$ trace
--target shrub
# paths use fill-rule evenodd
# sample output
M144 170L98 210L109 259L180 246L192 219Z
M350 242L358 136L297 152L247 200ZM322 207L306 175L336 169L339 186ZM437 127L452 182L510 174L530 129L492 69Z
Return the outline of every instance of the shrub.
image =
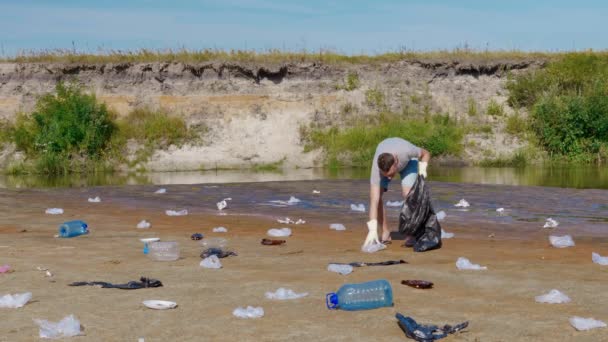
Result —
M506 126L505 128L506 132L512 135L519 136L523 135L529 128L528 124L524 118L522 118L520 114L515 114L508 117L506 121Z
M502 104L498 104L494 99L491 99L488 104L486 110L487 115L494 116L500 116L504 115L504 109Z
M120 135L126 139L133 139L150 147L155 148L164 148L170 145L178 145L190 138L194 138L194 133L189 130L184 120L179 117L171 116L164 111L160 110L156 111L148 108L139 108L132 111L125 117L118 121Z
M476 116L477 114L477 105L474 99L473 98L469 98L468 101L468 108L467 112L469 116Z
M365 96L366 102L367 105L373 108L380 109L384 107L384 100L385 98L383 93L377 89L373 88L375 89L370 89L365 92Z

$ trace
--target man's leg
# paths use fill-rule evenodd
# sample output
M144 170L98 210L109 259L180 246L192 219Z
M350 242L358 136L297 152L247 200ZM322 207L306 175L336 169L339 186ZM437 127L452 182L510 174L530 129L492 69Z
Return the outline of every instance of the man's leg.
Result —
M417 178L418 172L418 160L410 160L404 169L400 174L401 175L402 195L404 201L405 201L409 193ZM415 237L409 235L405 237L405 247L412 247L415 243Z

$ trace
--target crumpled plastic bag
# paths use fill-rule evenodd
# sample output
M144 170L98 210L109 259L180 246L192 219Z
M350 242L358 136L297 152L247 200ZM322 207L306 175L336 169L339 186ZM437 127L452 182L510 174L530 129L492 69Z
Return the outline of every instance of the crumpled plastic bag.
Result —
M596 328L606 327L608 325L607 324L601 321L593 319L594 318L585 318L577 316L574 316L569 319L570 324L576 329L579 331L590 330Z
M222 268L222 265L217 255L212 255L210 256L205 258L200 262L200 266L204 268L217 269Z
M544 228L554 228L558 226L559 224L559 222L551 218L547 218L545 223L543 227Z
M153 193L158 194L164 194L166 193L166 189L165 188L161 188L157 190Z
M227 228L223 227L216 227L211 230L215 233L224 233L228 232Z
M354 268L350 265L340 264L329 264L327 268L327 270L333 272L338 273L342 275L346 275L352 273Z
M188 215L188 211L185 209L178 211L170 210L166 210L165 212L167 216L183 216Z
M461 199L458 203L453 206L457 207L461 207L466 208L470 206L470 205L465 199Z
M438 221L443 221L446 217L447 216L445 212L444 211L440 211L436 213L436 217Z
M346 230L346 228L343 224L339 223L333 223L331 224L330 225L330 229L338 231L342 231Z
M144 220L142 220L137 224L137 228L140 229L147 229L151 227L151 225L148 221Z
M450 233L445 231L442 229L441 230L441 238L444 239L449 239L454 237L455 235L454 233Z
M247 308L238 307L233 311L233 315L240 318L259 318L264 316L264 311L262 307L257 307L247 306Z
M456 267L460 270L487 270L487 266L481 266L478 264L472 264L469 260L469 259L463 257L459 257L456 263Z
M364 244L361 249L363 252L370 253L374 253L384 249L388 247L385 244L381 243L371 243L366 245Z
M351 204L350 207L352 211L363 212L365 212L365 206L362 202L361 204Z
M597 264L602 265L608 265L608 256L604 257L600 256L600 254L593 252L592 253L592 261Z
M50 214L54 215L63 214L64 212L62 208L47 208L45 212L46 214Z
M568 296L556 289L552 289L551 291L546 294L538 296L535 297L535 301L541 303L557 304L562 303L567 303L571 301L571 300Z
M501 207L502 208L498 208L497 207L496 212L501 213L502 213L506 210L505 209Z
M273 292L266 292L265 294L266 298L270 299L279 300L285 300L302 298L303 297L308 296L308 293L295 293L293 290L284 288L280 288Z
M12 294L7 294L1 297L0 298L0 308L18 308L22 307L33 297L31 292L26 293L17 294L11 295Z
M399 233L415 237L415 242L413 248L414 252L422 252L440 248L442 244L441 241L441 228L432 205L430 191L423 176L418 175L416 180L405 200L404 204L401 209L399 217Z
M222 200L222 201L216 203L217 209L221 211L222 210L226 208L227 207L227 203L226 200Z
M403 205L404 201L387 201L386 204L387 207L399 207Z
M575 246L575 244L571 236L569 235L566 235L562 236L550 236L549 238L551 245L552 245L557 248L564 248L568 247Z
M40 328L39 333L40 338L47 338L54 339L64 337L70 337L80 335L82 334L81 330L80 321L73 316L75 315L69 315L64 318L60 321L56 323L44 320L38 319L34 319L35 323L39 325Z
M419 324L412 317L406 317L397 312L396 316L399 326L403 331L407 337L420 342L430 342L445 338L450 334L454 334L467 328L469 323L468 321L452 326L447 324L443 326Z
M274 237L286 237L291 235L292 233L291 229L289 228L272 228L267 231L267 233L268 235Z
M98 196L94 198L88 198L88 202L93 203L97 203L101 202L101 200L99 196Z
M279 204L277 205L283 206L290 205L294 205L300 202L301 202L301 200L291 195L288 201L280 200L274 200L270 201L270 203Z

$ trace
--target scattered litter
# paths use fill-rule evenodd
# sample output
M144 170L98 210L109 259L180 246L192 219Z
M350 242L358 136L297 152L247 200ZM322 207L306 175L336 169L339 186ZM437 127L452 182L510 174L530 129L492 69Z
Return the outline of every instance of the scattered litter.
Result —
M342 265L349 265L353 267L377 266L384 266L400 264L405 264L409 263L403 260L388 260L390 261L376 262L369 263L363 262L339 263L333 263L331 264Z
M237 253L232 251L226 250L226 251L221 248L213 247L212 248L208 248L201 253L200 257L204 259L213 255L217 256L219 258L224 258L230 256L237 256Z
M45 320L38 319L34 319L34 321L39 327L39 334L40 338L48 338L52 339L64 337L69 337L81 335L81 328L80 321L73 316L75 315L70 315L65 317L60 321L56 323Z
M233 199L230 197L222 199L225 201L230 201Z
M93 203L97 203L101 202L101 200L99 196L98 196L94 198L88 198L88 202Z
M607 264L608 266L608 256L603 257L598 254L599 253L592 252L592 261L597 264L606 266Z
M103 288L115 288L129 290L137 289L150 288L162 287L163 285L161 281L152 278L140 277L140 281L130 281L126 283L120 284L113 284L108 282L98 281L88 282L84 281L78 282L74 282L67 285L72 286L95 286Z
M472 264L469 260L469 259L463 257L459 257L456 263L456 267L460 270L487 270L487 266L481 266L478 264Z
M361 249L363 252L370 253L374 253L376 252L384 249L388 247L385 244L381 243L370 243L366 245L364 244Z
M449 239L454 237L455 235L454 233L450 233L445 231L446 230L441 229L441 238L444 239Z
M7 294L1 297L0 298L0 308L18 308L22 307L33 297L31 292L26 293L17 294L11 295L12 294Z
M287 204L291 205L301 202L301 200L293 196L291 196L289 200L288 199Z
M286 219L277 219L277 222L283 224L291 224L296 222L292 220L288 217L284 218Z
M440 211L436 213L436 219L439 221L443 221L446 217L446 213L444 211Z
M546 294L538 296L535 297L535 301L541 303L557 304L562 303L567 303L571 301L571 300L568 296L556 289L552 289L551 291Z
M331 224L330 225L330 229L338 231L342 231L346 230L346 228L343 224L339 223L333 223Z
M458 203L453 206L457 207L461 207L465 208L470 206L470 205L465 199L461 199Z
M273 292L266 292L265 295L267 299L283 300L296 299L304 297L308 295L308 293L295 293L293 290L284 288L280 288Z
M228 240L224 238L216 237L212 237L214 238L209 238L205 239L200 242L201 246L208 248L223 248L227 246Z
M403 205L404 201L387 201L386 204L386 206L391 207L398 207Z
M267 233L269 236L276 237L286 237L291 235L292 233L291 229L289 228L271 228L273 229L269 229Z
M215 233L224 233L228 232L227 228L223 227L219 226L221 227L216 227L211 230Z
M589 330L596 328L606 327L607 326L604 322L590 318L586 318L575 316L574 316L569 319L570 324L576 329L580 331Z
M166 215L171 216L183 216L188 215L188 211L185 209L178 211L170 210L166 210Z
M571 236L569 235L566 235L562 236L550 236L549 238L550 242L554 247L559 248L564 248L568 247L575 246L575 244Z
M58 214L63 214L64 212L62 208L49 208L44 212L47 214L57 215Z
M559 224L559 222L551 218L547 218L545 223L543 227L544 228L554 228L558 226Z
M45 277L53 277L53 274L48 270L46 270L45 273Z
M327 270L333 272L338 273L342 275L346 275L352 273L353 271L353 266L344 264L329 264L327 268Z
M146 221L147 220L142 220L137 224L137 228L142 229L147 229L151 227L151 226L150 222Z
M496 212L500 213L504 212L505 209L501 207L502 208L498 208L497 207Z
M166 189L165 188L161 188L157 190L153 193L158 194L164 194L166 193Z
M211 256L205 258L200 262L200 266L204 268L217 269L222 268L222 265L217 255L209 255Z
M433 283L429 281L419 280L402 280L401 284L420 289L428 289L432 288L434 284Z
M249 306L246 308L238 307L233 311L233 315L240 318L259 318L264 316L264 311L262 307L255 307Z
M11 267L8 265L2 265L4 266L0 266L0 274L5 273L10 273L11 271Z
M303 224L307 223L306 222L305 220L299 219L297 219L299 220L295 222L296 225Z
M281 245L286 243L286 240L276 240L263 238L261 241L261 244L264 245Z
M445 337L449 334L453 334L467 328L469 323L468 321L452 326L447 324L442 327L438 327L437 325L428 325L418 324L412 317L406 317L397 312L396 317L398 320L398 326L402 329L406 336L417 341L423 341L428 342L441 339Z
M222 200L222 201L216 203L217 208L221 211L222 210L226 208L227 207L227 203L226 200Z
M191 240L202 240L204 236L202 235L204 234L199 233L195 233L191 235Z
M312 193L315 194L319 194L322 193L318 190L313 190Z
M152 309L161 310L172 309L176 307L177 307L177 303L169 301L159 300L147 300L141 303L145 306Z
M361 203L362 204L351 204L350 207L352 211L363 212L365 212L365 205Z

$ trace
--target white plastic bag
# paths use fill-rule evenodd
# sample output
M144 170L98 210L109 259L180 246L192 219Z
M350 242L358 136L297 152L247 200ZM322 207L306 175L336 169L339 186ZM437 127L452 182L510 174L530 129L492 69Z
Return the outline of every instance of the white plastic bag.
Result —
M224 233L228 232L227 228L223 227L216 227L211 230L215 233Z
M301 224L305 224L306 222L305 220L299 219L294 223L297 225Z
M600 256L598 253L592 252L592 261L597 264L602 265L608 265L608 256L604 257Z
M352 273L353 271L353 267L349 265L332 264L328 264L327 270L333 272L338 273L342 275L346 275Z
M550 236L549 238L551 245L552 245L557 248L564 248L568 247L575 246L575 244L571 236L569 235L566 235L562 236Z
M273 292L266 292L265 294L266 298L276 300L283 300L296 299L304 297L308 295L308 293L295 293L293 290L284 288L280 288Z
M364 244L361 249L363 252L370 253L374 253L376 252L384 249L388 247L385 244L381 243L371 243L367 245Z
M551 218L547 218L545 223L543 227L544 228L554 228L558 226L559 224L559 222Z
M338 231L342 231L346 230L346 228L343 224L339 223L333 223L331 224L330 225L330 229Z
M240 318L259 318L264 316L264 311L262 307L257 307L247 306L247 308L238 307L233 311L233 315Z
M470 206L470 205L465 199L461 199L458 203L453 206L457 207L461 207L466 208Z
M455 234L453 233L446 232L445 230L441 229L441 238L444 239L448 239L453 238Z
M64 212L62 208L50 208L46 209L45 213L48 214L54 215L63 214Z
M39 333L40 338L48 338L52 339L64 337L69 337L76 336L81 334L80 323L73 315L69 315L64 318L60 321L56 323L38 319L34 319L35 323L39 325L40 328Z
M351 204L350 207L352 211L363 212L365 212L365 206L362 202L361 204Z
M267 231L267 233L268 235L274 237L287 237L291 235L292 233L291 229L289 228L272 228Z
M318 190L313 190L312 193L315 194L319 194L322 193Z
M439 221L443 221L446 217L446 213L443 211L438 211L440 212L436 213L436 219Z
M217 269L222 268L222 265L219 259L216 255L212 255L206 258L205 258L200 262L200 266L204 268Z
M0 308L18 308L22 307L33 297L31 292L26 293L17 294L11 295L12 294L7 294L1 297L0 298Z
M161 188L157 190L153 193L158 194L164 194L166 193L166 189L165 188Z
M497 207L496 212L501 213L502 213L506 210L505 209L501 207L502 208L498 208Z
M222 210L226 208L227 207L227 203L226 200L222 200L222 201L216 203L217 208L221 211Z
M98 196L94 198L88 198L88 202L93 203L97 203L101 202L101 200L99 196Z
M288 217L285 217L285 219L277 219L277 222L283 224L291 224L296 223Z
M137 228L140 229L147 229L151 227L151 225L148 221L144 220L142 220L137 224Z
M590 318L586 318L575 316L574 316L569 319L570 324L576 329L580 331L593 329L596 328L606 327L607 326L604 322Z
M178 211L170 210L166 210L166 215L169 216L183 216L188 215L188 211L185 209Z
M387 207L399 207L403 205L404 201L387 201L386 204Z
M459 257L456 263L456 267L460 270L487 270L487 266L481 266L478 264L472 264L469 260L469 259L463 257Z
M292 205L296 204L300 202L301 202L301 200L293 196L291 196L289 200L288 199L287 204Z
M554 289L551 290L551 291L546 294L538 296L535 297L535 301L541 303L557 304L562 303L567 303L571 301L571 299L566 295L558 290Z

